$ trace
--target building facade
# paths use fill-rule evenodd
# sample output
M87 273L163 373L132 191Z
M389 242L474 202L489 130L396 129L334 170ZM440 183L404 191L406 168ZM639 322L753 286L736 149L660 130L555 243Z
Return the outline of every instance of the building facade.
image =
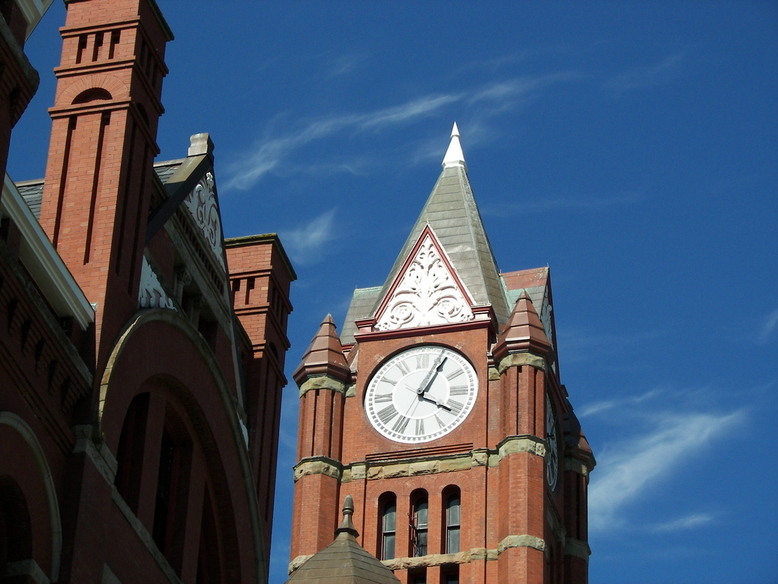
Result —
M548 268L501 273L498 269L471 189L456 124L439 178L383 286L356 290L340 335L331 317L326 317L293 376L300 389L300 414L290 570L295 570L330 542L339 517L339 502L347 495L354 497L353 519L363 547L388 565L403 584L586 583L588 570L587 483L595 461L559 378L551 284Z
M155 164L166 44L174 38L154 0L68 0L57 84L45 178L15 183L4 174L11 130L37 87L37 75L24 55L24 41L51 0L13 0L3 3L0 28L0 169L5 178L0 206L0 582L266 582L272 519L278 432L291 281L296 276L275 234L224 240L219 209L212 143L207 134L194 134L184 158Z

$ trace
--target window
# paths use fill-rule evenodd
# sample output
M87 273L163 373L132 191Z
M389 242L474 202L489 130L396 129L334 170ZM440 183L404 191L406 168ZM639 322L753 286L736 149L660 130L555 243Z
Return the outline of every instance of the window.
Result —
M461 505L460 492L458 488L454 487L448 489L444 492L445 510L445 553L456 553L460 551L460 534L461 524L460 526Z
M411 542L411 556L418 557L427 555L428 539L428 500L425 492L421 490L412 500Z
M143 462L143 457L149 401L149 393L144 393L136 396L132 401L127 411L121 432L117 456L118 467L115 482L117 489L132 511L137 514L138 509L141 469Z
M459 566L455 564L451 565L446 565L442 566L442 575L441 582L444 584L459 584Z
M381 497L380 508L380 538L379 542L380 548L378 556L383 560L393 559L395 555L396 523L396 497L392 494L387 494Z

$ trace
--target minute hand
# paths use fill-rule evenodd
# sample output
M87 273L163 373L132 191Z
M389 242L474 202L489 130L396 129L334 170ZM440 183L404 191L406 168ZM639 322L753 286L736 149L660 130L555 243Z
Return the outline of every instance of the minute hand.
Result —
M417 395L422 395L428 391L433 381L435 376L441 369L448 357L443 354L441 354L436 360L432 368L428 372L423 381L421 385L417 390Z

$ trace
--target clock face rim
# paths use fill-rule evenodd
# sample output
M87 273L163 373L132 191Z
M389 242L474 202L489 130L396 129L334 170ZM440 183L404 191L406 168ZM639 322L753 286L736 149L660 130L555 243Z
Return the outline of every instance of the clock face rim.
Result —
M363 409L371 427L383 437L397 443L418 444L430 442L446 436L465 421L473 409L478 396L479 382L477 373L469 359L456 349L442 344L424 343L397 351L384 360L374 371L367 383L363 401ZM414 419L414 424L406 423L418 432L417 420L422 419L421 426L427 420L438 425L435 431L409 435L399 433L393 427L404 418ZM428 355L426 366L418 364L406 374L401 373L399 364L424 353ZM454 402L455 413L450 409L452 385L447 377L457 377L464 374L466 380L463 385L458 379L456 386L460 392L467 391L463 397L457 396ZM379 413L388 408L387 393L391 387L391 404L396 412L386 423L379 417ZM445 356L439 372L432 371L441 356ZM418 397L418 391L424 385L429 385L422 397ZM412 410L412 416L400 415L401 410ZM395 380L386 378L390 372L400 376ZM385 403L377 405L375 399L379 394ZM378 394L379 384L383 393ZM440 420L445 421L441 427Z
M552 405L551 400L546 394L546 440L547 440L545 461L546 463L546 477L550 490L555 491L558 484L559 468L558 443L556 415Z

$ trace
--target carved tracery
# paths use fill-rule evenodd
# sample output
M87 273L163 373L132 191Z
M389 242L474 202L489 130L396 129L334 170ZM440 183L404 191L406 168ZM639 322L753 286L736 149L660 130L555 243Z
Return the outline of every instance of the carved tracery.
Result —
M473 319L474 315L468 302L432 237L427 234L405 272L399 276L400 280L376 324L377 330L389 330L469 321Z

